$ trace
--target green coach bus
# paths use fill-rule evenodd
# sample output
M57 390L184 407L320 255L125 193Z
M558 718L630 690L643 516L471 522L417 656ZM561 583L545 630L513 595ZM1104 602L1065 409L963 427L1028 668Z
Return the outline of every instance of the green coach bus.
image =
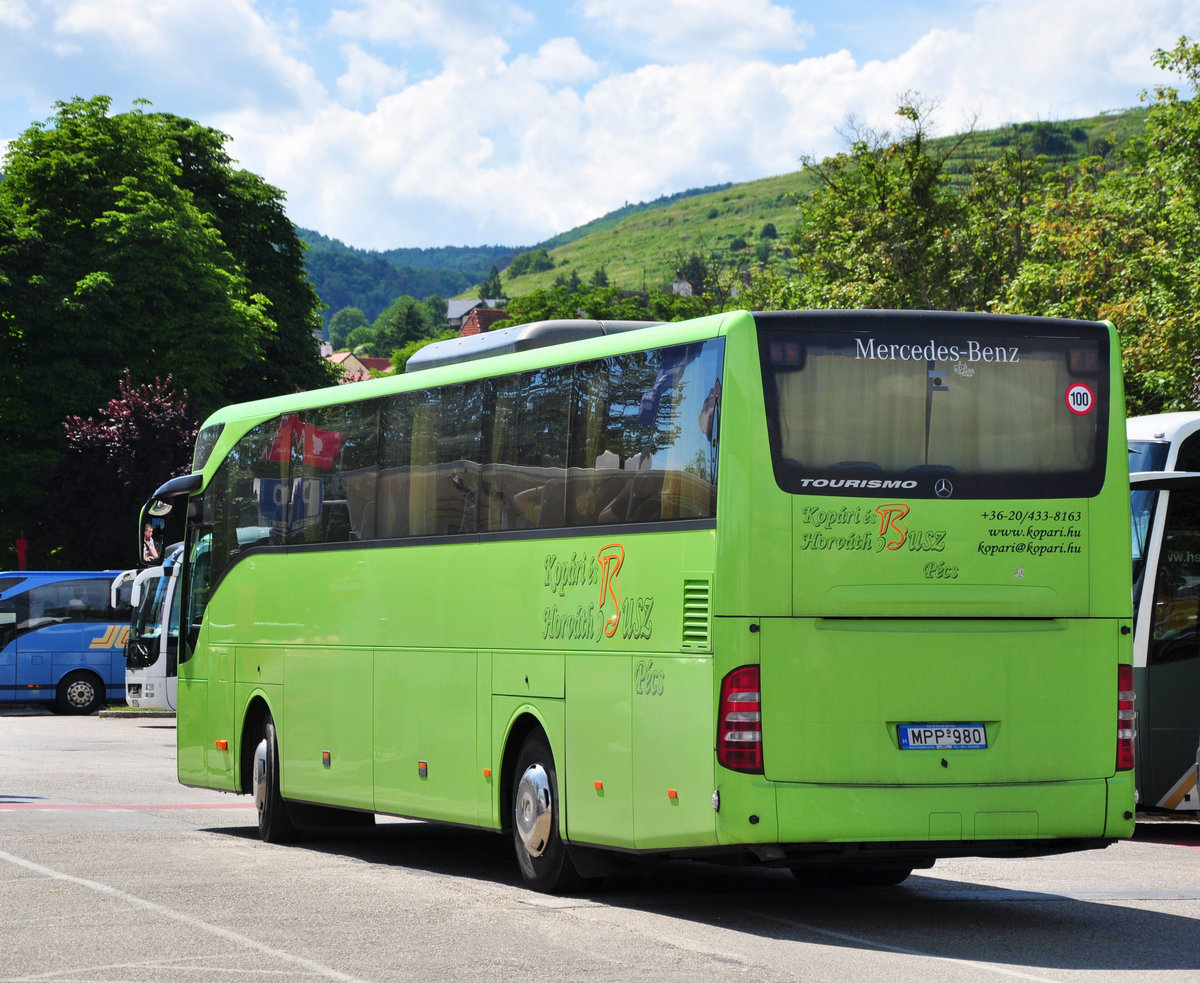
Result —
M178 693L178 776L184 784L254 795L263 839L287 842L308 827L390 814L502 831L511 836L525 883L550 892L660 856L786 866L807 882L894 883L946 856L1030 856L1095 847L1132 834L1134 816L1129 495L1116 332L1106 323L940 312L848 311L723 314L680 323L545 322L429 345L396 377L225 407L203 424L191 473L159 488L156 500L188 495Z

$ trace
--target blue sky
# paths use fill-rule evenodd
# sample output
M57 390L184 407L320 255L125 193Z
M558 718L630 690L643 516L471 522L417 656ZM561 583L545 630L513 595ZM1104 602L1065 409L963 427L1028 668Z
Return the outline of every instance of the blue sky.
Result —
M481 244L529 245L628 203L725 181L737 182L795 171L802 156L823 156L843 148L848 118L878 130L893 129L898 98L911 91L936 104L933 130L944 133L1024 121L1068 119L1137 105L1141 91L1166 80L1151 66L1151 52L1200 35L1200 5L1193 0L908 0L829 3L780 0L73 0L0 0L0 145L53 114L54 101L104 93L121 112L140 100L231 134L230 154L285 192L292 221L363 248Z

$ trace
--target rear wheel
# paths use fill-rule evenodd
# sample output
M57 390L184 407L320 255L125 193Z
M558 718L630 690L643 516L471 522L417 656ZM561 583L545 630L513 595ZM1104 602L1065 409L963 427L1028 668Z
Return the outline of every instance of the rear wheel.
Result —
M278 746L272 717L268 714L263 723L261 739L255 749L253 761L252 785L260 836L265 842L276 843L291 842L298 838L299 830L292 822L280 793L278 754Z
M102 680L93 673L85 670L76 670L66 675L58 686L56 698L56 711L62 714L88 715L98 711L105 703L105 689Z
M584 882L576 870L559 833L559 797L555 765L546 737L539 731L534 731L525 739L517 759L512 802L512 829L515 851L522 876L527 886L537 891L557 893L581 886Z

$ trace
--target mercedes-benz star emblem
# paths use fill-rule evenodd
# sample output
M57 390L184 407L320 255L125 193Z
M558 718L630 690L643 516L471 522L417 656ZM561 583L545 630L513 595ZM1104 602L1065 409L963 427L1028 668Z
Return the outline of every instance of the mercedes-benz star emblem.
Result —
M940 478L935 482L934 489L936 495L941 498L947 498L952 496L954 491L953 485L948 479Z

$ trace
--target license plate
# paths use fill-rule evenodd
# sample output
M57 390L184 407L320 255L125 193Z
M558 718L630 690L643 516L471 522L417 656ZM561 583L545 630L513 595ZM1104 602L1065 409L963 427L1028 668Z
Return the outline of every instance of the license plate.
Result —
M955 723L953 724L902 724L897 727L900 749L987 749L986 727L980 723Z

